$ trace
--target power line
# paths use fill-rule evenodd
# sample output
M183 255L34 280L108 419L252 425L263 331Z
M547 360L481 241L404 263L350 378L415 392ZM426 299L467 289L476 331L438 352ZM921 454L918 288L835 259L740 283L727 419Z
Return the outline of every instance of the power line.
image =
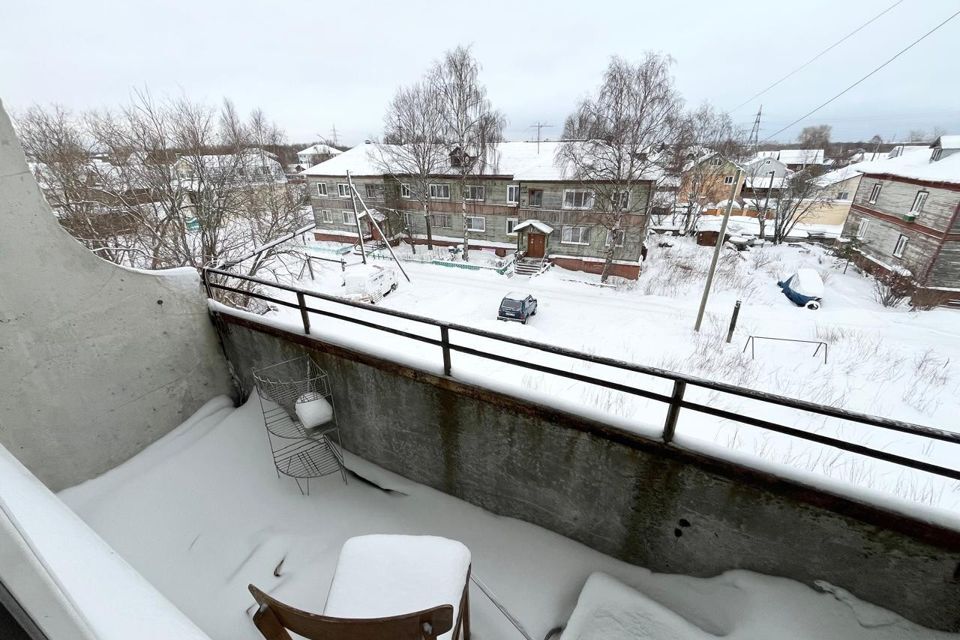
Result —
M769 140L815 113L840 97L888 65L909 50L955 18L960 14L959 10L930 30L886 61L826 101L794 121L764 139L763 143Z
M757 98L763 95L781 83L794 75L833 49L903 2L903 0L899 0L863 24L810 59L758 93L754 95L730 111L732 113Z

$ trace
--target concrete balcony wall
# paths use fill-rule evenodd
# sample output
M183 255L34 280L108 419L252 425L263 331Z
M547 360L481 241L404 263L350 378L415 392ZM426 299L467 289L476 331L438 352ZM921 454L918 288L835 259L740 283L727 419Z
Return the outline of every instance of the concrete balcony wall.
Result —
M0 107L0 378L0 442L52 489L58 490L98 475L130 457L186 419L211 397L234 390L214 331L210 325L197 271L149 272L127 270L96 257L60 227L30 171L8 117Z
M623 560L659 571L709 577L730 569L746 569L812 584L823 579L921 624L944 630L960 631L960 532L924 523L774 476L671 446L556 410L246 319L225 313L216 316L229 361L242 379L245 394L252 389L251 369L310 353L330 375L345 448L385 468L500 514L537 524Z

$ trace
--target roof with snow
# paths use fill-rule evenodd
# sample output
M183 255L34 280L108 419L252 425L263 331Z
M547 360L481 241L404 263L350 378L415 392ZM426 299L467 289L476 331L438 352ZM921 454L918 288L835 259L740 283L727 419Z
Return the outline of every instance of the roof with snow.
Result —
M513 231L516 232L529 228L533 228L543 233L548 235L553 232L553 228L550 226L538 220L530 219L513 226Z
M866 174L879 175L887 175L929 182L960 184L960 154L954 154L937 161L931 161L929 148L926 153L911 152L898 157L875 162L857 164L858 169Z
M342 151L326 144L315 144L297 152L297 155L329 155L334 156L342 154Z
M938 146L944 149L960 149L960 135L942 135L930 146L936 147Z
M572 167L562 168L554 159L562 142L504 142L491 146L482 174L489 176L506 176L516 180L537 181L558 181L575 179ZM308 169L303 173L308 176L344 176L348 170L354 176L380 176L385 174L391 163L391 154L397 145L370 143L356 146L341 154ZM438 145L437 152L443 156L438 159L438 175L458 175L458 170L451 165L445 150Z
M765 158L772 158L777 159L785 164L824 164L824 149L782 149L784 150L761 151L757 153L758 157Z
M776 189L783 188L788 181L787 176L774 177L772 178L768 175L762 175L755 176L746 176L744 185L747 189L759 189L772 188Z
M862 166L871 163L865 162L848 165L848 166L828 172L818 177L815 182L819 185L826 187L862 175ZM885 155L882 160L886 160Z

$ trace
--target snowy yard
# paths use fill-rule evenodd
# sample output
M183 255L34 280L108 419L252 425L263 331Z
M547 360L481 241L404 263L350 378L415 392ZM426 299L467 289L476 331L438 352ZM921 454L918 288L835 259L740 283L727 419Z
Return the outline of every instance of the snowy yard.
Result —
M819 245L770 246L741 253L723 252L702 333L691 331L711 252L686 238L656 238L639 281L601 287L597 276L555 268L532 279L404 261L412 280L382 300L381 306L594 354L662 368L806 400L960 432L960 311L944 309L920 312L882 307L874 298L873 281L845 265ZM677 443L774 465L803 479L818 478L829 486L855 486L879 500L881 494L894 495L894 503L906 501L960 513L960 483L693 412L682 412ZM456 353L452 356L454 376L477 380L515 394L590 413L600 412L618 425L654 436L663 426L665 404ZM959 468L957 447L833 419L760 407L753 401L704 391L691 399L945 466ZM434 369L440 367L439 349L344 322L314 317L313 333ZM822 275L826 289L822 310L810 311L794 306L775 284L799 267L812 267ZM539 299L539 313L526 325L496 321L499 300L510 290L529 292ZM552 364L669 394L667 381L556 359ZM337 295L343 291L339 266L323 263L314 280L287 281L306 288ZM743 346L750 335L825 341L829 346L828 362L812 355L817 345L757 340L755 361ZM734 303L743 300L739 323L731 344L723 342ZM456 334L453 340L479 348L504 352L504 345ZM378 315L374 320L437 338L415 324ZM299 327L297 310L282 308L270 315ZM514 347L510 356L544 358ZM390 267L386 259L372 263Z
M566 623L589 576L600 571L637 590L595 576L582 600L601 600L602 626L588 620L571 621L593 632L582 637L614 639L611 628L660 634L627 636L744 640L807 640L811 638L842 638L846 640L916 640L957 636L923 629L888 611L858 600L842 590L822 582L817 591L794 581L735 570L709 579L659 574L612 559L561 536L514 519L500 517L436 491L404 479L348 454L346 464L356 473L345 486L337 474L312 483L310 496L301 496L293 481L275 476L259 403L255 397L236 410L226 397L212 400L185 423L127 462L100 477L60 493L61 497L118 552L214 640L255 640L260 637L252 623L253 602L246 588L250 582L293 606L322 612L341 546L349 537L373 533L440 535L463 542L472 554L473 572L537 640L556 627ZM476 640L505 640L522 637L475 585L471 585L472 627ZM622 605L612 609L613 598Z

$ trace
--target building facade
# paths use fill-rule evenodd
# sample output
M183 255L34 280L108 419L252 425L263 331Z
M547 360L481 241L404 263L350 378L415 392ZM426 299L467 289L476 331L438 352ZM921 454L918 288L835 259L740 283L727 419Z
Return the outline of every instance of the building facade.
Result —
M865 267L909 274L917 288L914 300L922 304L934 303L960 305L960 154L942 146L938 139L925 154L914 153L866 166L844 228L844 236L857 239Z
M464 183L455 172L440 172L429 181L427 211L434 246L462 246L466 227L470 250L490 250L502 256L516 252L523 258L545 260L563 268L600 273L612 247L614 256L609 275L635 279L639 275L647 217L654 180L638 181L623 197L624 210L619 231L611 231L612 213L598 210L596 187L565 178L554 166L556 143L513 142L496 145L497 160L488 174L469 176ZM428 234L424 205L414 192L414 186L401 175L386 174L372 158L373 145L361 145L306 171L307 187L316 220L315 239L356 244L358 236L347 172L367 206L384 214L380 224L388 241L427 244ZM363 234L375 240L376 230L361 224Z

